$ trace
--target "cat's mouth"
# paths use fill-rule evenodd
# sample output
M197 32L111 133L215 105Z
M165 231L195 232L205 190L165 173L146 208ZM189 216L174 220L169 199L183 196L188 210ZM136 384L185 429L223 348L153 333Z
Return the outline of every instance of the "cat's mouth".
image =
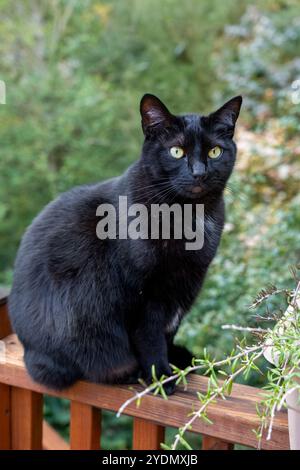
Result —
M198 181L196 185L194 182L194 184L190 182L189 184L184 184L177 186L177 192L183 196L184 197L190 199L196 199L200 197L202 197L206 194L208 189L206 184L201 183L201 185Z
M201 193L203 190L204 189L200 186L195 186L191 187L191 192L195 194Z
M197 184L199 185L194 185L186 187L187 192L196 195L198 195L204 192L205 190L204 186Z
M184 191L188 197L194 199L194 198L198 198L206 193L206 188L202 185L196 184L198 185L193 185L185 187Z

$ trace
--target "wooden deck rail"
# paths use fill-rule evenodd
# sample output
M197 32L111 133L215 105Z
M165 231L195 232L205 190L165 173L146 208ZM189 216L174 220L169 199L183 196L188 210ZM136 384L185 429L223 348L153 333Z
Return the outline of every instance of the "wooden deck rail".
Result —
M1 298L0 304L0 449L100 449L101 409L116 411L134 393L126 386L116 386L102 385L80 381L70 388L61 392L50 390L32 381L24 367L22 347L16 336L12 334L7 313L6 298ZM253 430L259 424L256 412L256 405L261 399L260 391L256 388L242 385L234 385L232 395L225 401L219 400L209 407L208 414L214 424L210 425L199 419L194 423L193 432L202 435L202 450L233 449L233 444L240 444L255 448L257 444ZM133 449L151 450L160 449L160 443L164 441L164 431L167 426L179 428L184 425L190 412L198 403L196 392L206 390L207 378L193 375L189 379L188 391L184 391L181 387L167 400L151 395L144 397L139 408L133 403L125 410L126 414L134 417L133 434ZM70 446L43 420L43 394L65 398L71 400ZM284 450L289 449L286 411L278 412L274 422L272 440L262 442L262 449ZM141 389L137 385L134 389Z

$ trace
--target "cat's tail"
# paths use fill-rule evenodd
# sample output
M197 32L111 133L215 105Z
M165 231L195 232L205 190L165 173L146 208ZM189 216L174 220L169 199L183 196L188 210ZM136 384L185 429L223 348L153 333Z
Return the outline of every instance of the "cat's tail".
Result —
M62 364L55 360L50 356L31 350L26 350L24 357L25 364L29 373L33 380L54 390L60 390L68 387L74 384L78 380L82 378L82 374L74 364L70 364L69 367L64 364Z

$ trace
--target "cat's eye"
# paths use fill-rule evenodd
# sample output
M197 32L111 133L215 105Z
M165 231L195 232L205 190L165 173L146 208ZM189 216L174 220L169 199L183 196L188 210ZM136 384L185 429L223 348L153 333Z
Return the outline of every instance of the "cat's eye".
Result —
M179 159L183 157L184 155L184 151L181 147L175 146L174 146L170 148L170 153L173 158Z
M222 148L218 147L220 146L216 146L214 147L208 152L208 156L213 159L215 159L221 156L222 152L223 152Z

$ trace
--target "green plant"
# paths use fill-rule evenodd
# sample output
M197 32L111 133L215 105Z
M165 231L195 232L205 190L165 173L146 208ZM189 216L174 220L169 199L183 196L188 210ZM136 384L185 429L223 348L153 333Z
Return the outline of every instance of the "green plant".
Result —
M180 443L187 449L192 450L185 438L185 433L192 430L194 421L202 418L206 423L213 424L208 415L208 407L218 398L225 400L231 393L235 381L241 376L247 379L252 372L262 374L257 361L271 349L275 357L275 367L268 367L267 382L263 389L264 398L256 409L261 422L259 428L253 430L257 437L259 449L264 430L267 430L267 439L271 439L273 422L276 411L284 407L287 395L296 390L300 390L299 380L300 376L300 281L298 278L296 289L292 291L288 289L277 289L273 285L260 292L250 308L256 308L274 295L284 294L288 307L284 314L272 313L268 310L266 315L256 317L264 323L271 321L276 323L275 328L247 327L242 327L235 325L224 325L223 328L250 333L256 336L254 344L248 344L246 337L237 343L236 348L222 360L216 361L205 351L202 359L194 359L191 365L182 371L173 365L173 376L157 378L153 367L153 383L126 401L119 410L118 417L129 404L136 401L137 407L145 395L151 392L155 395L161 394L164 399L168 399L164 389L165 384L175 380L177 384L183 384L186 389L188 385L186 377L192 372L200 371L209 377L206 394L198 393L199 405L198 409L191 411L190 417L183 427L179 429L171 446L162 445L164 449L175 450Z
M225 26L225 36L236 44L236 48L231 48L226 51L222 63L216 63L220 75L227 83L227 89L232 93L238 87L241 93L245 95L249 121L252 127L266 129L274 118L278 119L282 128L291 133L299 131L300 75L299 49L300 45L300 28L299 5L295 2L287 0L280 3L274 3L273 8L266 10L258 4L249 5L237 24Z

